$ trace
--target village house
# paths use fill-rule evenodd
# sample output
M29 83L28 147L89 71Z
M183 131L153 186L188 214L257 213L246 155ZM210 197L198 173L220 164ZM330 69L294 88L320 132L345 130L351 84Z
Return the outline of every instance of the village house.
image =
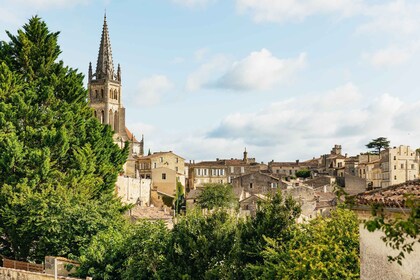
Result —
M248 154L245 149L242 159L217 159L214 161L204 161L196 163L195 162L188 164L188 189L192 190L202 186L207 183L232 183L232 180L237 177L242 175L263 170L267 170L267 165L261 163L257 163L254 158L248 158Z
M136 162L136 172L140 179L151 179L152 188L151 189L151 204L158 206L162 206L164 205L171 206L176 193L176 186L179 181L185 188L185 175L184 171L185 165L185 160L171 151L167 152L158 152L145 156L137 157Z

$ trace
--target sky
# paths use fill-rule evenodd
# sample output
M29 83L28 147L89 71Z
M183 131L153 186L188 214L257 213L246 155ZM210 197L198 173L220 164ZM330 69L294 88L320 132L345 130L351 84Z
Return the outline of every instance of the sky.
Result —
M246 146L249 156L260 162L306 160L329 152L336 143L342 145L343 153L354 155L367 151L365 145L372 139L383 136L390 140L392 146L409 145L414 148L420 148L420 1L406 0L146 0L0 0L0 40L9 41L4 29L14 34L34 15L40 16L52 31L60 31L59 43L62 51L60 58L67 65L87 75L89 61L95 69L105 10L110 35L114 65L120 64L122 69L122 98L126 113L126 126L139 138L144 134L146 151L172 151L188 160L213 160L217 158L240 158Z

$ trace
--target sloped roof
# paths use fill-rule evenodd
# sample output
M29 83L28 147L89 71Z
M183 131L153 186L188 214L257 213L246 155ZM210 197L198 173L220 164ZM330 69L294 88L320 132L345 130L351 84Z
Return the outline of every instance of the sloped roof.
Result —
M378 189L364 192L355 196L356 204L361 205L369 205L378 204L383 206L392 207L406 207L406 202L409 197L415 200L420 200L420 180L416 180L412 181L408 181L404 183L387 187L387 188Z

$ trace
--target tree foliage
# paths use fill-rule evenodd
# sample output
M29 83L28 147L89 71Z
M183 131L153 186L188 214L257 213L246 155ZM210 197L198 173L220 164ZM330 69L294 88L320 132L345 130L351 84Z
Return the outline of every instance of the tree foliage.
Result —
M420 242L420 201L412 197L409 196L405 198L409 210L407 216L395 216L391 218L385 217L383 209L377 205L373 205L372 209L373 219L365 222L365 227L371 232L376 230L380 230L384 232L384 236L382 238L386 245L391 247L392 249L399 250L398 256L388 256L388 261L397 261L397 263L401 265L405 254L413 252L413 246L416 242Z
M203 209L210 209L226 207L227 208L234 208L237 203L237 199L234 194L233 187L229 184L208 183L210 184L205 184L200 193L197 199L197 204Z
M373 149L374 153L379 154L380 154L381 150L384 149L389 148L390 142L387 138L383 137L378 137L380 138L372 139L372 141L367 144L366 145L367 148L372 149Z
M45 255L56 255L67 256L78 253L79 248L88 244L91 236L103 229L121 221L121 213L124 209L114 195L116 177L127 157L127 149L121 150L113 143L111 127L101 125L94 117L87 103L87 92L83 86L83 75L65 65L57 59L61 51L57 43L59 32L50 32L46 24L38 17L32 17L15 36L7 32L11 42L0 42L0 170L0 237L0 253L10 257L22 260L42 260Z
M296 177L301 178L309 178L311 175L311 171L307 169L303 169L296 171L296 174L295 172Z
M343 209L336 209L329 218L316 218L308 223L296 227L289 242L284 242L280 240L272 238L266 238L267 244L264 250L262 251L263 263L251 266L252 275L254 279L357 279L360 277L359 260L359 250L358 221L356 215L349 210Z

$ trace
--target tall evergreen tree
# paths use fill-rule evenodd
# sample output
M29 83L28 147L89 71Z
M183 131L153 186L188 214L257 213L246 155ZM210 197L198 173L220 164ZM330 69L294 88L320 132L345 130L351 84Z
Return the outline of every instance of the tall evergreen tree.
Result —
M79 248L89 243L89 237L101 230L120 222L120 214L124 208L114 194L116 179L127 157L127 148L122 150L113 143L111 127L100 124L94 117L87 103L87 92L83 85L83 75L75 70L66 66L58 58L61 52L57 42L59 32L50 32L45 22L35 15L15 36L7 32L11 42L0 42L0 170L0 253L19 259L41 260L46 254L67 256L78 253Z

